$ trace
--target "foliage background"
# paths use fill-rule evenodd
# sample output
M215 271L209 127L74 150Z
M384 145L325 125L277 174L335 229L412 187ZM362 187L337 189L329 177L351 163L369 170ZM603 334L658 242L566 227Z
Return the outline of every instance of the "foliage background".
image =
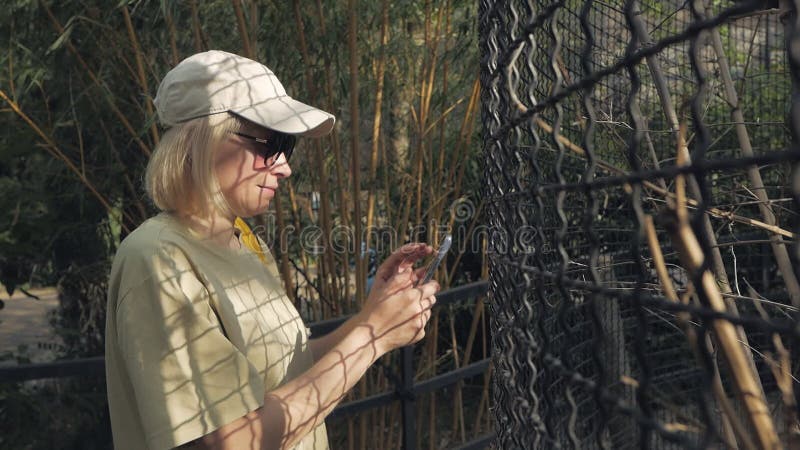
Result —
M440 226L473 228L480 217L475 111L478 97L476 5L461 0L392 2L322 1L267 2L252 0L171 1L13 0L0 9L0 245L0 282L8 292L38 286L59 286L60 308L53 320L62 338L62 358L102 355L106 276L117 245L127 233L156 211L145 199L141 183L144 166L162 131L156 122L152 102L160 78L181 59L197 51L219 49L251 56L271 66L292 96L332 111L338 118L334 135L322 141L302 142L293 162L294 174L269 214L253 223L274 248L291 296L308 320L318 320L355 311L365 289L370 267L361 246L377 249L376 261L398 245L415 238L436 243ZM0 387L0 445L12 448L103 448L109 445L103 380L65 381ZM441 314L426 345L417 349L419 377L426 377L487 355L481 301ZM484 428L486 401L484 380L478 380L463 398L460 389L440 394L454 407L436 408L436 395L420 400L421 438L433 449ZM336 443L375 448L400 444L391 417L397 411L387 410L373 418L350 420ZM316 256L303 251L297 232L311 225L319 226L328 237L336 226L343 226L362 237L370 224L395 231L396 240L353 239L338 252L324 240L325 253ZM438 275L445 287L484 277L481 241L467 241L467 233ZM356 390L356 397L387 389L388 383L381 371L373 371ZM23 361L24 353L3 356ZM454 204L463 208L457 217Z

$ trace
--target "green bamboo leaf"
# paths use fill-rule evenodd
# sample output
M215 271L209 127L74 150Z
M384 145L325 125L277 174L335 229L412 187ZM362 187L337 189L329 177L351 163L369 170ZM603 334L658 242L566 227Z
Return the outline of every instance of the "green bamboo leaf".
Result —
M48 55L53 52L61 48L69 38L74 28L77 16L74 16L69 19L64 27L64 31L45 52L45 55Z
M151 125L156 122L157 118L157 114L155 113L150 116L146 118L141 127L137 131L137 135L141 137L146 135L150 130Z

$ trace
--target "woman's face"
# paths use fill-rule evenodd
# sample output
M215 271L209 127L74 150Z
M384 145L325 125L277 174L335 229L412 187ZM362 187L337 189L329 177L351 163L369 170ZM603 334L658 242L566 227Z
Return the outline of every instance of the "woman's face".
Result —
M246 138L233 134L228 134L223 140L214 157L215 172L221 191L234 214L240 217L251 217L266 212L271 200L276 194L280 180L291 175L291 168L282 153L271 167L258 152L258 144ZM241 132L254 137L265 139L269 137L271 131L248 124Z

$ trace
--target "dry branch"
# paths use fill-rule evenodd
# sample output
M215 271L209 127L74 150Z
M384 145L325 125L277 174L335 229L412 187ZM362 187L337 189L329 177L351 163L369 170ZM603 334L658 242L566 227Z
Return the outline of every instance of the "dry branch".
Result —
M746 418L755 432L759 448L769 450L782 448L777 436L773 422L752 360L743 349L740 340L740 333L731 322L721 319L715 319L711 323L722 353L731 370L731 374L739 399L746 409ZM675 202L667 212L665 224L684 268L699 282L695 289L703 294L708 303L706 306L717 312L727 312L726 305L713 274L704 268L705 256L699 243L689 223L684 176L680 175L676 178L676 193ZM678 164L684 163L685 153L680 151L683 146L682 132L679 141Z
M645 219L645 231L649 248L662 290L667 299L676 303L682 303L669 275L657 236L652 216L647 215ZM724 414L723 419L730 428L739 443L749 450L753 450L756 448L739 419L738 415L728 399L723 387L718 370L714 370L712 377L712 386L713 392ZM686 311L677 314L678 323L685 334L696 358L701 363L701 352L699 347L698 338L691 324L691 316ZM731 443L726 443L730 447L736 447ZM709 352L713 354L713 348L709 348Z
M713 207L707 207L703 211L713 217L724 219L758 228L786 237L797 240L798 236L794 233L779 227L775 225L771 225L748 217L738 215L730 211ZM563 135L558 135L559 142L572 152L584 157L586 156L586 151L582 148L571 141ZM674 194L663 188L649 181L642 181L642 185L648 189L661 195L666 198L673 198ZM626 171L602 160L595 159L597 166L610 173L617 175L622 175L627 173ZM547 133L552 133L553 129L550 125L539 117L535 117L534 122ZM687 199L687 205L691 207L696 207L700 204L694 199Z
M724 96L727 102L731 107L731 117L735 125L737 138L743 156L749 157L754 155L750 139L731 75L728 60L724 50L720 32L716 27L710 30L712 43L719 66L719 74L723 82ZM780 234L770 233L771 247L778 269L783 279L790 296L792 304L796 307L800 307L800 286L796 277L786 248ZM754 194L759 201L758 206L764 223L771 226L779 226L773 211L758 167L754 165L747 168L747 174Z

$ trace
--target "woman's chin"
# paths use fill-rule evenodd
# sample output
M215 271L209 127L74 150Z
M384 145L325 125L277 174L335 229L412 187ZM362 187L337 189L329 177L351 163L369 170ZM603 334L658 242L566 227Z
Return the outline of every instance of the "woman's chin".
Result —
M267 213L269 209L270 203L268 200L266 203L263 203L253 208L243 208L237 216L244 218L248 218L253 217Z

